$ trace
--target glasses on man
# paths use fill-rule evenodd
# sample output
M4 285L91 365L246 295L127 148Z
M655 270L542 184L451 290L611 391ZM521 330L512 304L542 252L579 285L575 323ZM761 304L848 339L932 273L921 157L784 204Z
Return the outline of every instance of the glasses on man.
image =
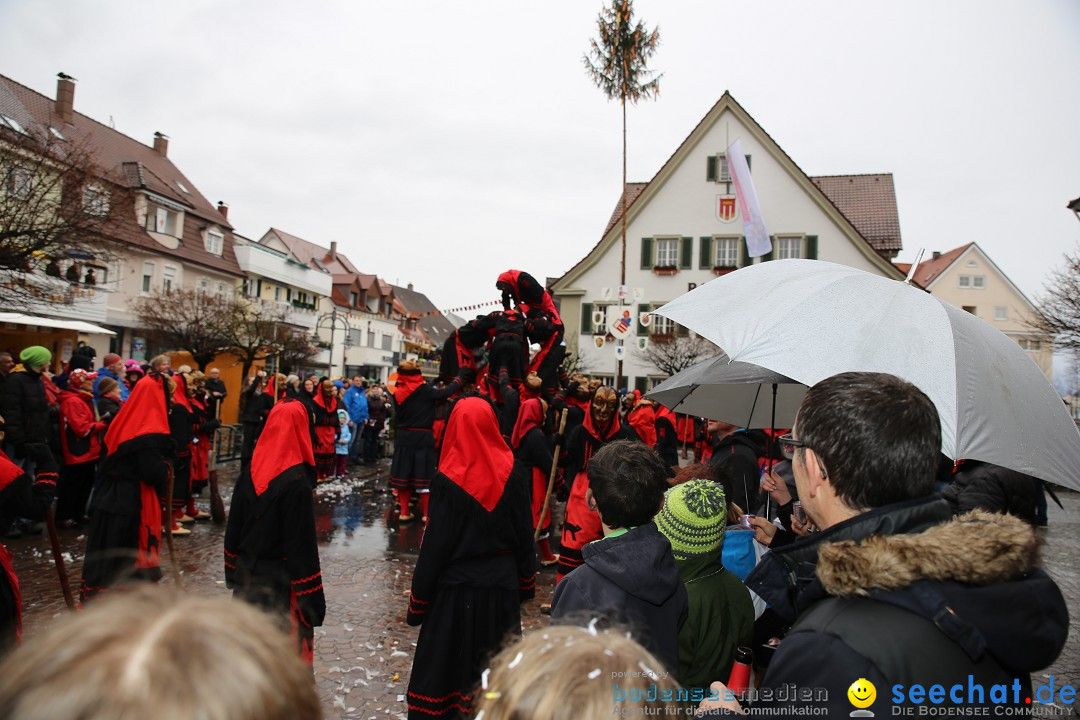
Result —
M796 448L808 448L809 446L802 441L795 439L790 432L779 437L778 440L782 454L788 460L792 460Z

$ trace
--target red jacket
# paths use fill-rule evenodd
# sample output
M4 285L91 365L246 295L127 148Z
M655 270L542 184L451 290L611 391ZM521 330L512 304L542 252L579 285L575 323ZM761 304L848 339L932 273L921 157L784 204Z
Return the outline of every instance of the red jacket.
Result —
M69 465L95 461L100 458L102 449L102 433L106 427L106 423L95 419L92 395L84 393L65 390L60 393L61 439L65 465Z

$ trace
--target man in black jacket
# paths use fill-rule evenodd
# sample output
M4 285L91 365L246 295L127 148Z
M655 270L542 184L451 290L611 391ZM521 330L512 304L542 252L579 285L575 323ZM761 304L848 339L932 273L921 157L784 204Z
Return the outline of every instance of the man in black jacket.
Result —
M764 676L755 712L775 706L778 715L789 713L796 702L826 708L829 716L852 714L852 708L881 717L918 713L914 706L1009 706L1008 715L1046 698L1046 690L1034 695L1030 674L1051 664L1062 649L1068 630L1068 612L1059 588L1037 565L1038 541L1032 529L1017 518L978 511L953 519L948 503L932 493L941 440L938 414L928 397L913 385L894 376L877 373L844 373L824 380L808 390L792 431L780 441L792 464L800 499L810 521L823 530L765 555L745 583L791 624ZM704 702L711 715L735 710L735 702ZM721 698L727 691L721 683L713 683Z

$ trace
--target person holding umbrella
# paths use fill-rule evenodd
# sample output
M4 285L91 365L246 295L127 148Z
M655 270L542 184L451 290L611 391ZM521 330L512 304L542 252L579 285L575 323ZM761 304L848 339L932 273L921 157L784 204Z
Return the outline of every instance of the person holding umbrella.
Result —
M806 394L791 432L779 438L784 454L790 457L802 508L820 531L765 555L745 583L791 625L770 663L760 688L826 688L828 715L850 714L852 694L873 685L877 693L860 694L857 707L880 716L891 714L894 704L913 706L924 701L926 690L937 686L945 691L932 701L939 706L1008 705L1025 709L1033 696L1030 673L1050 665L1063 648L1069 628L1068 611L1058 586L1038 567L1038 542L1033 529L1017 517L976 511L954 519L947 502L933 493L943 435L938 412L928 396L913 384L887 373L851 372L834 375L813 385ZM709 716L740 709L721 682L712 684L721 699L702 702ZM792 710L791 702L762 702L754 709L775 707L781 714ZM994 698L994 686L1008 689Z

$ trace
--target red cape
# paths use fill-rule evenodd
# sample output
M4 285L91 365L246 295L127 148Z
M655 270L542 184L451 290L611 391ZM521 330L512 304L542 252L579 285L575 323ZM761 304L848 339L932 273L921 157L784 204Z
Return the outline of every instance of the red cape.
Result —
M419 370L399 370L394 392L394 397L396 402L399 406L419 387L424 384L423 376Z
M464 398L456 403L448 421L443 441L443 452L439 464L439 472L463 489L479 502L488 512L492 511L501 497L514 462L513 455L501 434L498 421L492 406L481 398Z
M131 394L109 426L105 436L107 454L111 456L119 451L123 445L139 437L150 435L170 435L166 398L167 388L164 384L164 377L156 373L152 373L137 382Z

